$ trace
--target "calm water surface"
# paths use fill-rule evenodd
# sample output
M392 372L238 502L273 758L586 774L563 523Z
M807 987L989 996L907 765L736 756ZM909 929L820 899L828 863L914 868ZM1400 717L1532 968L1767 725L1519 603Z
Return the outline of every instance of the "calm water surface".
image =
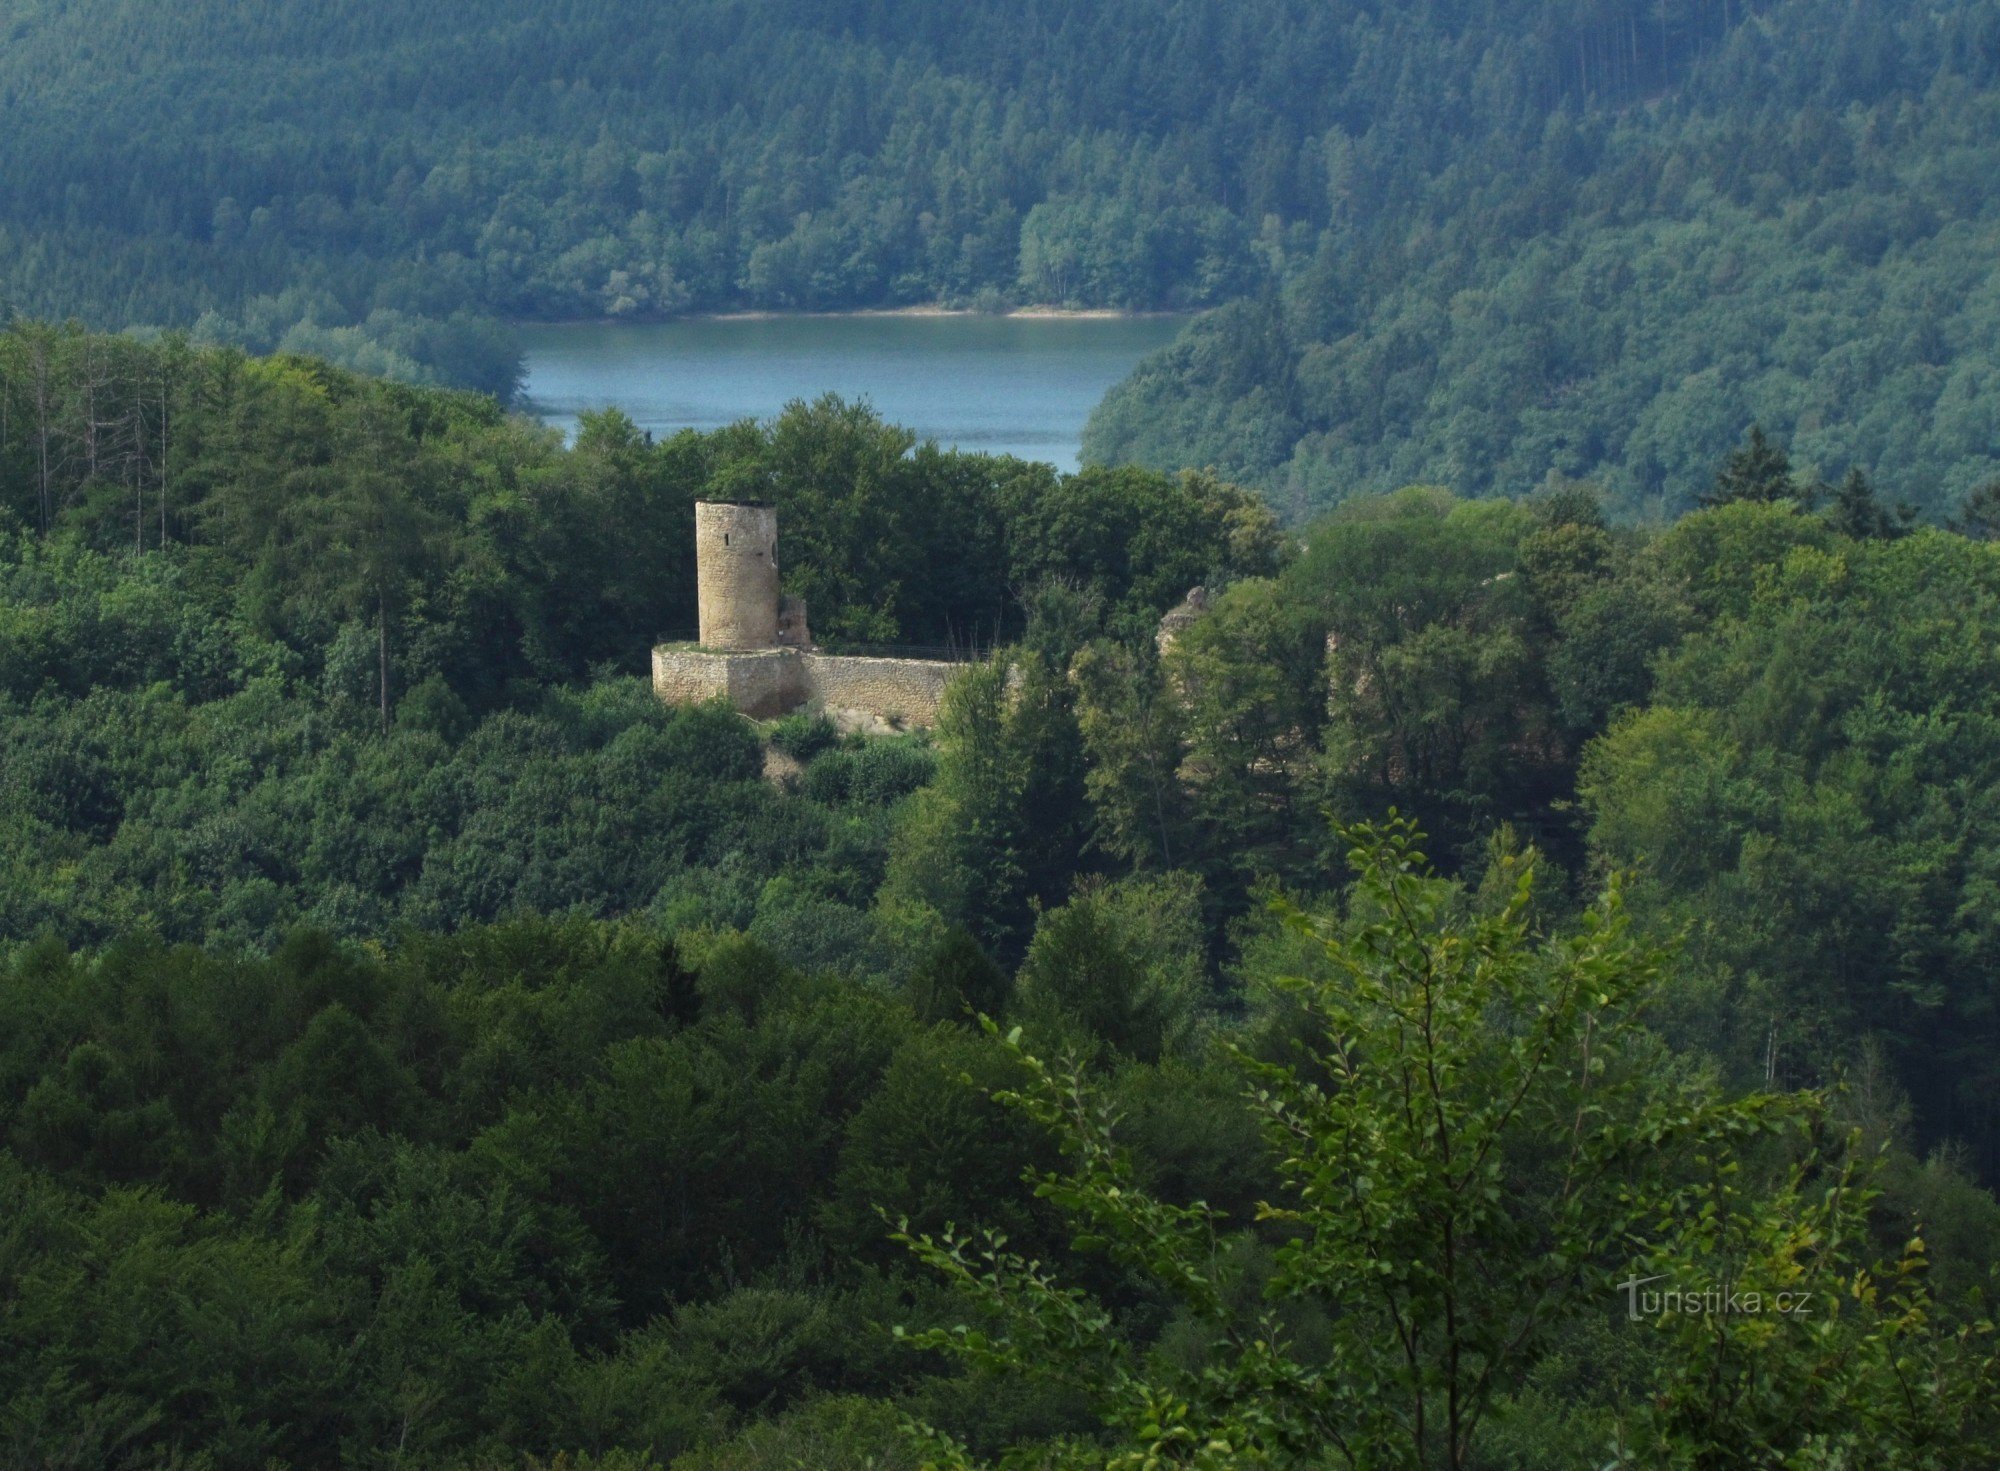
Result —
M794 399L811 399L827 391L869 400L885 418L947 446L1049 461L1074 470L1085 419L1105 392L1144 356L1171 341L1183 322L1171 317L1103 319L964 316L836 316L753 319L687 319L647 325L592 323L524 328L529 407L546 421L571 431L582 411L615 405L656 435L688 427L707 430L748 417L769 418Z

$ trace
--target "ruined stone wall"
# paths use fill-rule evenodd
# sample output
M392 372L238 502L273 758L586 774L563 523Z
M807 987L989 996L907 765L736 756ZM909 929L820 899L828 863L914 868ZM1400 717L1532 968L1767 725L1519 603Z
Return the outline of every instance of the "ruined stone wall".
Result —
M780 646L809 650L812 646L805 600L797 595L785 594L780 600L777 622L776 641Z
M801 656L790 650L773 649L718 652L663 647L653 650L653 683L656 694L670 704L694 704L721 697L745 714L764 720L785 714L807 702L806 673Z
M867 712L893 724L933 726L946 685L963 666L940 662L909 659L833 656L805 654L807 698L816 705Z
M760 719L769 719L791 712L808 699L800 656L790 650L773 650L754 654L745 653L727 656L729 664L729 699L737 710Z
M775 508L757 503L698 502L695 506L699 625L699 643L710 649L766 649L777 643L780 596L776 553L777 523Z
M694 704L721 697L747 715L766 720L807 706L865 713L895 726L928 727L935 723L945 687L962 665L913 659L829 656L784 649L716 651L680 646L660 646L653 651L653 683L656 694L669 704Z
M660 646L654 649L652 656L652 681L655 694L669 705L699 704L715 698L728 696L727 656L706 654L689 649Z

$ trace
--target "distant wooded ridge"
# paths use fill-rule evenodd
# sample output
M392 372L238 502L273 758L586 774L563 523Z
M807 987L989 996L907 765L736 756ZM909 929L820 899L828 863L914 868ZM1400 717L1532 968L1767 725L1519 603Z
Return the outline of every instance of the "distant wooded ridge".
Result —
M961 303L1220 308L1137 374L1097 414L1085 450L1100 461L1213 466L1298 513L1416 480L1477 494L1524 494L1553 471L1600 480L1628 512L1682 509L1747 423L1764 422L1828 479L1860 463L1886 492L1940 518L1995 473L1993 143L2000 9L1992 0L1817 5L1805 0L1443 0L1429 5L1096 1L1052 6L857 4L566 5L480 0L435 13L358 1L278 10L221 0L164 8L85 0L17 10L0 53L0 301L37 318L190 327L198 338L309 352L370 372L511 394L522 362L507 319Z
M477 340L454 315L573 317L738 306L791 309L979 299L1122 306L1202 306L1254 292L1352 207L1345 159L1357 140L1385 127L1407 141L1407 187L1475 138L1536 132L1551 108L1649 93L1673 84L1743 10L1700 2L1657 24L1634 3L1559 22L1540 4L1313 7L1288 0L1158 7L1127 0L1056 7L876 5L568 5L478 0L443 13L357 2L281 10L221 0L164 9L88 0L18 12L0 56L0 114L11 142L0 168L0 296L33 316L208 326L253 346L324 351L353 365L504 389L512 366L501 344Z

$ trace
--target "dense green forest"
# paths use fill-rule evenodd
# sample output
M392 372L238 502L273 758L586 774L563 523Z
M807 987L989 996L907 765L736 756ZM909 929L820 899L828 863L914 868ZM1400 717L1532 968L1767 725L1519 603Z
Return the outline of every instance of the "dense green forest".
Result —
M2000 400L1990 347L2000 323L1993 264L1999 239L2000 5L1867 0L1834 6L1802 2L1736 7L1741 20L1675 82L1628 106L1616 87L1622 58L1600 63L1589 104L1506 126L1482 84L1462 92L1449 72L1412 68L1397 79L1412 97L1347 129L1328 156L1332 222L1287 236L1265 290L1208 316L1111 394L1094 417L1084 452L1100 460L1212 465L1301 515L1351 494L1434 480L1468 494L1525 494L1552 472L1598 479L1621 512L1657 518L1687 509L1742 426L1758 420L1788 440L1803 468L1832 482L1858 465L1890 496L1939 519L2000 471ZM1450 144L1422 125L1427 106L1492 118ZM1695 6L1629 6L1641 57L1648 23Z
M371 328L369 312L597 315L747 303L783 309L997 296L1110 304L1205 304L1235 297L1264 276L1270 232L1332 223L1343 139L1389 117L1420 132L1430 155L1497 128L1529 128L1570 101L1632 98L1673 83L1747 12L1729 0L1687 0L1657 18L1635 0L1579 6L1563 16L1538 3L1314 6L1294 1L1000 5L702 3L661 7L478 0L440 13L357 0L281 12L232 0L163 8L86 0L16 7L0 65L0 111L11 142L0 163L10 263L2 286L24 311L189 324L205 310L303 291L240 316L259 330ZM1477 92L1478 108L1440 107L1445 92Z
M25 0L0 15L0 1467L593 1471L965 1468L1987 1467L2000 1462L2000 1007L2000 195L2000 0L1253 0L630 4ZM715 432L652 438L616 412L586 417L573 441L514 414L520 320L939 303L1201 310L1093 416L1083 472L936 448L832 396ZM709 496L774 502L786 576L828 648L947 645L969 654L935 729L874 737L656 700L648 650L694 631L692 503Z
M522 360L507 321L735 308L830 309L928 302L1215 308L1104 403L1085 443L1091 461L1211 467L1301 518L1348 495L1437 481L1468 495L1526 494L1552 471L1599 480L1620 515L1662 517L1686 508L1743 426L1758 420L1789 442L1803 470L1834 482L1853 465L1936 521L2000 471L2000 368L1993 362L2000 3L1995 0L1492 0L998 4L593 4L481 0L437 12L359 0L282 10L230 0L161 7L108 0L14 6L0 59L0 303L41 319L187 329L199 340L309 353L365 371L512 393Z
M1049 467L938 450L838 399L793 406L774 422L652 441L609 413L570 444L480 396L359 377L321 362L16 324L0 337L0 1453L19 1467L550 1466L718 1471L861 1466L1987 1466L2000 1446L2000 1374L1985 1305L2000 1258L2000 1027L1991 1004L2000 837L2000 504L1953 530L1913 527L1856 477L1825 497L1761 435L1712 465L1705 507L1660 530L1616 526L1591 486L1561 481L1518 503L1420 487L1349 501L1298 531L1212 475ZM692 623L692 501L755 494L781 508L786 575L828 640L1000 647L957 679L937 730L863 739L805 715L761 726L723 708L665 709L642 679L649 644ZM1629 1280L1803 1294L1802 1317L1628 1309Z

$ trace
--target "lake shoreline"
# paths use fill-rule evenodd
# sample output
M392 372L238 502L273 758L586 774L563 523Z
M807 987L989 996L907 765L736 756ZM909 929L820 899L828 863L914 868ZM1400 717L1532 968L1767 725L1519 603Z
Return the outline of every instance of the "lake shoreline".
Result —
M1184 329L1179 316L1143 318L1117 313L1016 315L905 309L856 313L770 313L546 324L520 334L527 358L523 404L536 418L572 432L583 413L616 405L640 429L666 436L686 427L709 431L748 419L768 423L794 402L815 403L828 393L868 405L886 421L947 447L1077 468L1089 411L1149 353L1165 346Z
M1041 321L1131 321L1194 317L1200 309L1168 309L1068 308L1048 306L1025 306L997 313L933 303L898 307L827 310L800 310L750 309L640 316L595 316L512 320L507 325L520 329L589 326L658 326L666 323L694 321L725 322L979 317L994 320Z

